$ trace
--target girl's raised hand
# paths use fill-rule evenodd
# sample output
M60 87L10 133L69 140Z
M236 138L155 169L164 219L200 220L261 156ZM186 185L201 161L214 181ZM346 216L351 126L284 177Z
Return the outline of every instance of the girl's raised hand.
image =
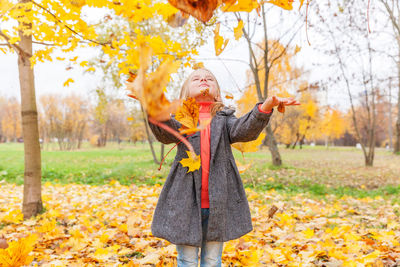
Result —
M274 107L279 105L284 108L284 106L300 105L300 102L299 102L293 98L287 98L277 97L274 95L272 96L267 98L261 106L261 109L265 111L269 111Z

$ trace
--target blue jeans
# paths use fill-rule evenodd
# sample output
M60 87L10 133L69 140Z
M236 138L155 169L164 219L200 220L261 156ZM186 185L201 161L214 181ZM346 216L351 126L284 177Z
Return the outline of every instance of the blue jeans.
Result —
M201 210L202 222L203 240L201 248L200 267L221 267L222 263L222 256L223 246L224 242L210 241L205 242L205 237L206 235L208 222L209 212L209 208L202 208ZM178 253L177 260L177 267L198 267L198 259L199 247L184 245L175 245Z

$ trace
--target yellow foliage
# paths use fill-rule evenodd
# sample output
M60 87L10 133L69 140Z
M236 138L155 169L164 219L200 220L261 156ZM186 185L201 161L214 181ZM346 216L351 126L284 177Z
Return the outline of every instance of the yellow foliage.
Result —
M47 265L84 266L89 262L83 263L82 258L95 260L98 266L110 266L126 263L120 266L142 266L149 263L159 266L176 266L176 250L174 245L151 235L150 226L153 212L162 188L159 184L152 186L143 185L139 186L133 185L127 186L112 182L101 186L74 184L57 185L49 183L43 183L43 195L47 197L46 203L47 211L31 220L6 225L1 229L5 237L0 237L0 242L8 241L13 248L0 249L0 260L5 254L7 259L13 258L19 264L6 266L15 266L30 265L30 254L38 260L45 260ZM322 257L327 264L339 264L343 266L371 265L387 259L387 255L399 258L399 246L398 237L400 229L393 214L394 206L390 199L376 198L339 198L328 194L325 199L310 199L302 194L290 197L273 190L263 192L245 188L252 214L253 231L240 238L226 242L222 256L222 265L249 266L257 266L257 262L266 266L280 264L291 266L307 265L311 261ZM22 190L22 186L7 183L1 185L2 195L8 201L8 205L0 205L0 213L18 209L22 200L22 195L15 196L15 192ZM359 222L359 214L349 214L346 209L358 210L370 219L371 226ZM30 232L39 237L33 243L25 238L10 242ZM267 216L272 203L280 210L271 217ZM382 219L388 224L385 228L376 227ZM134 252L139 252L144 256L139 258L130 256ZM381 207L379 213L375 212L377 205ZM338 214L333 219L331 214Z
M260 133L260 134L257 139L252 141L246 142L239 142L232 144L232 148L233 147L237 149L243 153L246 152L254 152L258 151L258 147L260 146L266 135L265 133Z

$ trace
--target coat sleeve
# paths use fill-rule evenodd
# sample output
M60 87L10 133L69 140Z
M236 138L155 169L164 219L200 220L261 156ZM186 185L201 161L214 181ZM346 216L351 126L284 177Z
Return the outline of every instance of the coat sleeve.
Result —
M155 137L158 141L165 144L176 143L180 142L180 140L170 133L168 132L164 129L154 124L149 121L149 126ZM164 124L168 126L176 131L181 127L181 124L176 120L172 117L169 120L161 122Z
M227 125L228 135L231 143L242 142L246 142L256 140L261 132L267 125L274 110L272 108L272 112L268 113L264 113L259 111L258 106L261 102L256 104L254 108L251 111L239 118L233 115L229 116L227 120Z

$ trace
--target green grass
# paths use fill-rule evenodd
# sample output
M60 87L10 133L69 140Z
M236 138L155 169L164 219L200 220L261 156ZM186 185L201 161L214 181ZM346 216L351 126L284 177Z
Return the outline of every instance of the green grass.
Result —
M98 185L107 183L112 179L117 180L122 184L128 185L132 183L141 184L149 184L162 183L162 179L168 174L168 168L174 157L169 155L163 165L161 171L158 171L158 166L154 163L150 152L148 146L141 144L134 146L126 146L122 149L118 149L116 145L112 144L108 147L104 148L92 148L83 150L71 151L42 151L42 182L48 181L62 184L69 183L78 183ZM21 144L0 144L0 180L4 179L8 182L23 184L23 180L24 156ZM157 143L156 149L160 148Z
M251 168L241 175L245 186L260 191L274 190L291 195L301 193L320 198L330 194L340 197L346 195L359 198L380 196L385 197L392 197L400 194L400 157L381 149L377 150L375 163L373 168L367 168L363 166L363 156L361 151L355 148L337 147L317 147L303 146L303 149L286 149L280 146L280 151L284 162L282 166L272 166L269 150L264 148L257 152L251 153L245 153L245 160L237 150L233 150L235 158L241 162L252 163ZM58 151L55 144L48 146L42 152L42 181L62 184L75 183L98 185L109 183L110 180L116 180L125 185L134 183L138 185L143 184L151 185L164 183L175 155L176 148L168 155L160 172L153 160L148 144L123 144L119 146L113 143L108 144L106 148L95 148L86 143L81 150L69 151ZM10 183L23 184L24 164L23 144L8 143L0 145L0 181L5 180ZM160 157L160 144L155 144L157 156ZM173 145L167 145L164 151L168 151Z

